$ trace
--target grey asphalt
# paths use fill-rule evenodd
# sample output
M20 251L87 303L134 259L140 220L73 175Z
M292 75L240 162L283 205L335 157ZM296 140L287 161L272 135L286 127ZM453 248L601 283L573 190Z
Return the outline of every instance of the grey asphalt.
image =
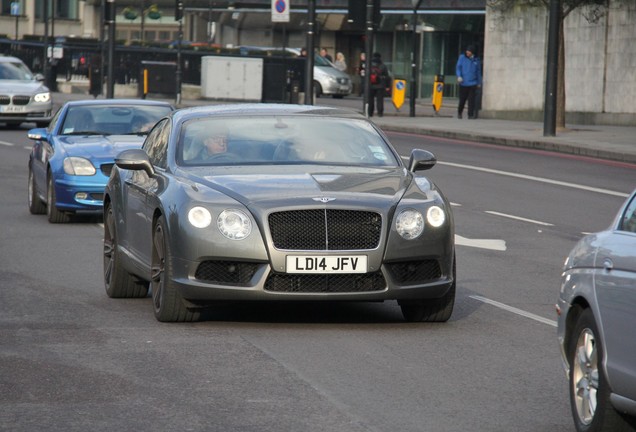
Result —
M556 130L556 136L544 136L544 126L542 122L501 120L480 118L468 120L464 111L464 119L456 119L457 100L449 99L444 102L437 116L428 100L419 100L415 107L415 116L410 116L410 108L408 98L398 111L388 97L385 101L385 112L383 117L372 116L372 121L385 131L404 132L508 146L536 149L629 163L636 163L636 126L581 125L567 124L566 128ZM363 112L363 103L361 97L350 96L340 99L321 97L315 100L316 105L341 107ZM92 98L90 95L78 93L53 93L53 99L57 105L71 99ZM179 105L181 107L223 103L225 102L199 99L188 99L184 97ZM174 98L159 97L160 99L175 102ZM235 101L226 103L241 103Z

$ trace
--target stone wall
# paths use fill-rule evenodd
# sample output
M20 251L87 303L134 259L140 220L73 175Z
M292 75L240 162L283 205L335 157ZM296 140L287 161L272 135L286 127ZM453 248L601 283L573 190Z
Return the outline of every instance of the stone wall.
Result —
M587 19L594 10L590 8L578 8L567 17L564 24L565 49L566 119L567 123L636 124L636 6L632 1L612 0L606 14L592 22ZM487 9L484 61L483 111L479 114L483 117L542 121L545 93L545 73L547 45L548 9L540 7L518 7L506 14Z

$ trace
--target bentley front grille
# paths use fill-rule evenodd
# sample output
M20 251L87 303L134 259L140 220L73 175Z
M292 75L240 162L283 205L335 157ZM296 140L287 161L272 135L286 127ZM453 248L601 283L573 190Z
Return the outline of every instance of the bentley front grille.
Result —
M278 273L271 273L267 279L265 286L265 291L276 292L299 293L354 293L380 291L386 289L386 282L381 272L373 272L375 273L355 274L319 274L297 275Z
M407 262L391 263L387 264L387 267L398 283L424 283L441 278L441 269L437 260L432 260L413 261Z
M252 263L228 261L214 261L210 260L201 262L198 267L195 273L196 279L211 283L239 286L248 286L257 269L258 264Z
M330 209L315 209L313 210L300 210L272 213L269 217L269 227L274 245L277 249L290 250L356 250L375 249L379 244L382 225L382 216L376 212Z

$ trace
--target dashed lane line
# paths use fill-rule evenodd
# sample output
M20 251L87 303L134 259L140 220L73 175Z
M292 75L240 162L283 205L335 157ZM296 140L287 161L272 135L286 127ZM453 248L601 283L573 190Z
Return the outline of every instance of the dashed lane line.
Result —
M494 211L485 211L485 213L498 216L521 221L535 224L545 226L554 226L553 224L545 222L535 220L507 214Z
M536 321L553 327L557 327L557 322L523 310L518 308L513 307L481 296L475 295L468 296L473 299L493 306L507 311Z

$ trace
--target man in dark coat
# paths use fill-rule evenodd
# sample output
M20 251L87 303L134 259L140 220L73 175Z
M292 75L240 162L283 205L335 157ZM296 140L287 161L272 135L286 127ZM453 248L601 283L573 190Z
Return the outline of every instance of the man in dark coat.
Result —
M370 90L370 94L368 104L368 116L372 117L377 104L377 113L379 117L382 117L384 112L384 98L390 78L387 67L382 61L380 53L377 52L373 54L369 76Z

